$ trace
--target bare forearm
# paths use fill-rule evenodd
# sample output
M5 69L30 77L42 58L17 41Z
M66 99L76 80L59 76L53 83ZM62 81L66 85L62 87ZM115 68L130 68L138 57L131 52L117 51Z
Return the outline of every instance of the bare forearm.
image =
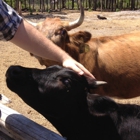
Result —
M59 62L60 63L65 67L72 69L76 72L80 74L80 75L84 75L88 78L86 79L95 79L93 75L82 65L69 56L67 53L57 46L43 35L37 30L29 24L27 22L23 21L19 27L14 37L11 41L13 43L27 51L32 53L38 56L42 57Z
M2 1L0 0L1 12L1 18L2 26L6 23L11 26L7 26L9 30L2 30L1 33L3 34L2 39L5 38L5 40L10 40L11 42L25 50L34 54L41 57L59 62L60 63L65 67L69 68L73 70L81 75L85 75L87 78L88 79L95 79L91 73L82 65L69 56L67 53L53 43L43 35L37 30L28 23L21 18L12 8ZM12 22L11 24L11 20L15 22ZM10 16L10 21L9 19ZM10 33L9 31L10 29ZM14 38L13 36L14 34Z
M26 22L24 20L19 27L14 37L11 41L11 42L30 52L39 56L53 60L57 61L61 63L62 63L64 58L65 60L67 56L68 58L71 57L60 48L53 43L33 27Z

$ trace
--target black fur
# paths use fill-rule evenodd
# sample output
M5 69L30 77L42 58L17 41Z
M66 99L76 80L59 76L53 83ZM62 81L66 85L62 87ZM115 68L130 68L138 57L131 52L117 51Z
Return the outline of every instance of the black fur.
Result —
M108 116L111 118L115 125L119 134L120 134L122 140L139 140L140 138L140 106L136 105L125 104L121 104L117 103L110 98L108 97L95 94L92 95L90 94L87 99L90 113L94 116Z
M6 73L6 81L7 85L12 91L16 93L29 105L40 113L55 126L58 131L65 137L69 140L120 140L120 136L117 131L116 127L110 116L102 116L98 117L91 115L88 108L87 99L88 93L90 89L88 88L96 88L94 81L93 84L89 85L84 77L77 74L71 70L57 66L52 66L46 69L25 68L20 66L11 66Z

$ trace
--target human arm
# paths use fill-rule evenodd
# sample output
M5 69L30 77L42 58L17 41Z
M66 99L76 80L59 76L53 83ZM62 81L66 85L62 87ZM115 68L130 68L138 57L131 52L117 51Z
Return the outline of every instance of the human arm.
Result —
M91 79L94 78L92 74L82 65L69 56L69 55L60 48L53 43L53 42L48 39L37 30L25 21L23 19L23 21L20 25L16 33L12 39L10 41L18 46L19 46L25 50L32 53L47 59L54 60L59 62L65 67L72 69L78 73L82 75L84 75L89 78L90 77Z
M94 79L93 75L84 67L79 63L72 58L65 52L51 41L44 36L37 30L25 21L8 5L4 2L0 0L0 39L10 41L23 49L27 51L37 55L38 56L52 60L58 61L59 62L65 67L72 69L78 73L82 75L82 74L89 78Z

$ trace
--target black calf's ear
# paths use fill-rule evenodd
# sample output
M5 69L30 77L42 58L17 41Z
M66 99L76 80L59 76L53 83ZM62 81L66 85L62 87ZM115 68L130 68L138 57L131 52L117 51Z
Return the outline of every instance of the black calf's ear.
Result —
M106 85L108 83L104 81L99 81L93 80L95 81L88 81L89 87L89 88L93 89L98 87L101 86Z
M93 115L98 116L102 116L109 115L113 112L117 110L118 106L118 104L110 98L106 97L107 96L102 96L95 94L88 94L87 101L90 113Z

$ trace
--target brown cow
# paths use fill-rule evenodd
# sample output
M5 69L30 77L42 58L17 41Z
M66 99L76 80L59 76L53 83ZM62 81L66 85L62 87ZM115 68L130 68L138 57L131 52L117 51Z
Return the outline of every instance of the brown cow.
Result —
M105 37L91 38L90 32L80 31L70 35L66 32L70 30L69 26L64 26L65 22L61 22L61 20L57 18L53 19L47 19L43 22L36 25L36 28L60 47L71 55L75 59L85 66L98 80L106 81L109 84L105 86L97 92L103 95L115 96L123 98L128 98L135 97L140 95L140 83L139 85L140 79L140 32L136 33L127 34L118 36L109 36ZM58 63L53 61L47 60L36 56L41 64L47 66L53 65ZM77 21L82 21L81 19Z
M79 26L83 23L84 17L84 9L81 3L81 0L79 0L80 11L80 15L78 19L72 22L64 21L63 21L59 18L46 18L45 21L37 23L34 23L30 21L26 20L28 22L32 25L48 38L53 41L53 42L59 46L64 50L68 49L67 50L67 52L69 52L69 48L66 47L66 45L71 44L71 48L72 46L73 48L72 52L75 54L72 54L72 57L76 56L76 55L78 52L78 47L76 50L74 45L74 47L73 47L72 43L67 31L69 31ZM31 55L36 57L39 61L41 65L46 65L46 67L47 67L54 64L60 64L58 63L53 61L47 60L46 62L46 59L39 57L33 54L31 54ZM80 44L82 45L84 40L85 43L86 42L90 39L91 35L86 37L82 35L81 37L83 38L83 39ZM77 45L80 43L78 42L75 44ZM76 57L76 60L78 60L78 57Z

